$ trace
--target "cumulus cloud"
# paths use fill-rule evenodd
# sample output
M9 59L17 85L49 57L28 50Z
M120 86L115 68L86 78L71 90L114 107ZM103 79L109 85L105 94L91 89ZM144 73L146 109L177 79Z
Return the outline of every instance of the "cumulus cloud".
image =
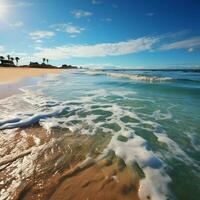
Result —
M52 25L51 28L55 28L55 30L61 32L65 32L69 34L70 36L70 37L74 38L72 37L76 37L76 36L86 30L84 29L86 28L76 26L71 23L67 23L69 24L60 24Z
M47 57L51 59L56 60L73 57L96 57L115 56L124 55L134 53L150 50L155 43L160 39L153 37L141 37L143 38L134 39L126 41L124 41L116 43L105 43L90 45L69 45L61 46L53 48L40 48L38 52L33 55L36 57Z
M70 13L74 16L74 17L78 19L81 18L85 17L89 17L93 15L94 14L88 11L80 10L75 10Z
M66 32L69 33L74 34L78 34L85 30L85 28L78 27L70 24L69 23L66 27Z
M54 32L48 31L37 31L29 33L29 36L34 40L49 39L53 37L55 35Z
M195 47L200 46L200 37L194 37L192 38L183 40L168 44L165 44L160 47L160 50L165 50L180 49L187 49Z

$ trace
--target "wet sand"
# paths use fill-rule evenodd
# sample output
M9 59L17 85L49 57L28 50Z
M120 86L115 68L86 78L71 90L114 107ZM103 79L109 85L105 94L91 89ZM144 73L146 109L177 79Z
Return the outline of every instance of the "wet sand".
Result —
M29 85L30 84L28 80L26 79L27 80L22 80L12 83L4 84L0 84L0 100L6 98L15 94L18 94L22 92L20 89L21 88Z
M17 94L21 92L19 89L32 83L29 79L24 79L24 78L41 76L47 74L61 73L61 69L48 69L28 68L4 67L0 67L0 99L2 99L10 96L14 94Z
M37 124L23 129L0 131L0 194L1 200L19 199L22 200L45 200L49 199L54 200L81 199L103 199L107 200L114 199L129 199L138 200L138 191L139 179L130 166L126 166L122 159L115 156L114 152L110 152L107 156L102 159L97 159L102 152L106 148L112 136L108 134L98 134L93 136L89 136L80 134L74 134L66 129L59 129L55 128L51 132L47 132Z
M122 161L114 155L108 155L105 159L101 160L86 168L64 178L50 198L50 200L69 200L74 199L79 200L86 199L90 199L103 200L101 199L110 200L120 200L124 199L129 200L139 200L137 192L138 190L138 179L133 177L133 173L132 169L127 167L125 164L121 164Z
M49 69L43 68L45 69L39 68L32 68L8 67L0 67L0 84L14 83L15 82L26 77L31 77L44 75L45 74L58 73L62 70L60 69Z
M80 200L89 199L103 200L116 200L127 199L138 200L139 177L130 166L126 166L122 159L118 158L112 151L99 161L99 157L110 142L111 135L99 133L93 136L72 133L67 129L55 128L48 132L42 128L38 123L33 125L22 129L6 130L0 130L0 200L73 200L71 199ZM0 68L0 83L10 82L10 84L0 85L1 92L0 98L5 98L5 95L10 95L19 92L18 88L24 85L23 81L14 82L28 76L39 76L46 73L57 73L61 70L51 69L29 69L7 68Z

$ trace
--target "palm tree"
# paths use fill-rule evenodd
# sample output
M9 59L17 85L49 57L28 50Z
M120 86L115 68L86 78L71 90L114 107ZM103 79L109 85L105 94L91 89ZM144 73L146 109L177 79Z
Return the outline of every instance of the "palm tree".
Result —
M8 60L10 60L11 57L9 56L11 55L7 55Z
M0 60L4 60L5 58L2 56L0 56Z
M45 65L46 58L43 58L43 62Z
M49 59L46 59L47 65L49 63Z
M5 58L2 56L0 56L0 61L4 60ZM1 63L2 65L2 62Z
M14 58L12 56L10 59L13 63L14 65Z
M18 66L18 63L20 59L19 57L15 57L15 59Z

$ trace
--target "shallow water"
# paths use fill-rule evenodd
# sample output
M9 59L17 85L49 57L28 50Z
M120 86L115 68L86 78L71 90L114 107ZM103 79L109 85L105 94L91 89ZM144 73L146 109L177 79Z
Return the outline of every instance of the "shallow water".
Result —
M60 74L49 76L41 80L35 85L23 88L23 93L0 101L0 129L22 127L39 121L42 126L48 130L52 127L66 127L74 132L92 135L100 132L111 133L113 137L110 143L103 153L114 150L116 154L124 159L126 163L133 165L136 163L143 171L145 177L141 179L139 194L141 199L145 199L148 195L154 200L170 199L191 200L195 200L199 199L200 193L200 110L200 73L195 72L153 71L110 71L79 71L71 73L67 71ZM113 76L107 75L111 72Z

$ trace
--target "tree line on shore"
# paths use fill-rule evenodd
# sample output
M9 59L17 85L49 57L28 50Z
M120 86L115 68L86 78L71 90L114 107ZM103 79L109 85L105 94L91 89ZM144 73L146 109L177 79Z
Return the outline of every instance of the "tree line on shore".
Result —
M7 57L1 56L0 57L0 66L6 66L10 67L14 66L18 66L20 58L19 57L15 57L15 58L10 56L10 55L5 56ZM42 64L40 64L37 62L30 62L29 67L40 68L40 67L47 68L54 68L56 67L49 64L49 59L45 58L42 58ZM79 67L75 66L63 64L60 68L66 69L73 68L77 68ZM28 65L23 65L25 66L19 66L21 67L25 67ZM16 60L16 64L14 63ZM82 68L81 66L80 68Z
M15 58L10 56L10 55L5 56L7 57L1 56L0 55L0 59L1 63L3 61L12 61L9 63L13 63L14 65L14 61L16 61L16 65L18 65L20 58L19 57L15 57ZM48 64L49 63L49 59L45 58L42 59L43 63L41 64Z
M13 62L13 65L15 60L16 62L17 66L18 64L18 63L20 59L21 58L17 57L14 58L9 55L7 55L7 60ZM4 56L0 56L0 61L6 60Z

